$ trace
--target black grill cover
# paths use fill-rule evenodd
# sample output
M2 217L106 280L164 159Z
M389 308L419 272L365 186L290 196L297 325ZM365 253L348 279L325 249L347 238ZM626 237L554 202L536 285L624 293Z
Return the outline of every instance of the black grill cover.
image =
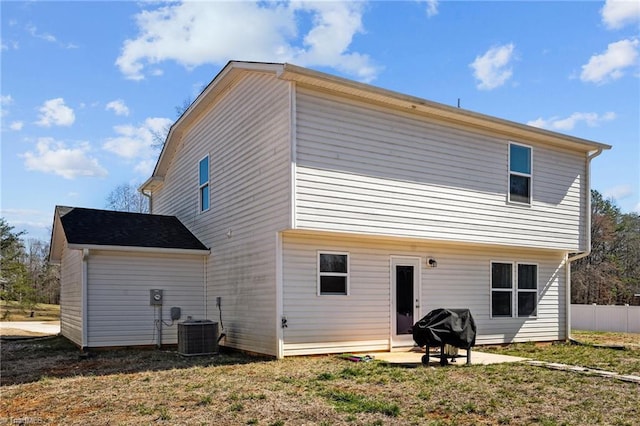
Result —
M451 309L439 308L430 312L412 327L414 341L421 347L426 346L440 346L446 344L461 348L469 348L475 345L476 327L474 320L469 309Z

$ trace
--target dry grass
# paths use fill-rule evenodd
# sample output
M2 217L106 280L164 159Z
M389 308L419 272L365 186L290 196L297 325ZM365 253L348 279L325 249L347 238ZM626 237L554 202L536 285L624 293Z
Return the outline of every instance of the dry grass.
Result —
M22 307L18 301L10 301L0 300L0 320L5 321L55 321L60 319L60 305L44 304L38 304L31 308Z
M639 334L624 336L620 336L624 333L573 332L573 337L584 343L579 345L568 343L561 343L544 346L540 346L533 343L514 344L503 347L487 348L482 350L509 355L519 356L541 361L556 362L590 368L616 372L620 374L640 376L640 346L626 341L640 342L635 338L640 338ZM613 348L607 348L610 344ZM589 346L594 344L600 346Z
M640 334L636 333L608 332L586 331L578 331L574 330L572 333L572 337L577 340L588 344L603 345L614 345L625 346L631 348L640 348Z
M179 425L218 424L251 425L371 425L538 424L549 425L572 424L608 424L633 425L640 416L640 386L610 379L543 369L523 364L408 369L388 366L379 362L353 363L331 356L290 358L280 361L228 354L211 357L184 358L170 351L146 350L121 350L98 353L90 359L80 359L77 350L61 337L2 344L2 399L0 403L0 420L28 419L33 423L74 425L163 424ZM587 352L581 356L591 362L605 354L607 358L618 357L640 362L640 351L617 351L584 347ZM556 362L566 362L566 353L550 351ZM558 346L537 348L539 355ZM618 360L615 365L622 367L626 362Z

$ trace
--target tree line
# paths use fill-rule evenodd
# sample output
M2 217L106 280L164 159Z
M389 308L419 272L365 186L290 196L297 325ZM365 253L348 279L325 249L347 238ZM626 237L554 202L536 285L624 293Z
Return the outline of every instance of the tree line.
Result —
M620 305L624 304L640 305L640 216L636 213L622 213L618 207L610 200L605 199L598 191L591 190L591 241L592 249L590 255L572 263L571 282L571 302L578 304Z
M590 255L572 263L571 284L571 303L588 304L596 303L602 305L625 304L640 305L640 271L640 216L636 213L622 213L613 201L604 199L599 192L592 190L591 216L592 220L591 226L592 248ZM25 231L17 231L0 217L0 298L4 300L17 300L27 307L39 303L59 303L60 293L60 273L58 265L49 264L49 242L33 239L24 240ZM116 187L107 198L107 207L114 210L144 213L148 212L147 200L131 185L126 184Z
M49 264L49 242L36 239L23 239L25 231L14 231L14 227L9 225L4 218L0 218L0 299L18 301L22 307L29 308L39 303L59 304L60 296L60 278L59 265Z

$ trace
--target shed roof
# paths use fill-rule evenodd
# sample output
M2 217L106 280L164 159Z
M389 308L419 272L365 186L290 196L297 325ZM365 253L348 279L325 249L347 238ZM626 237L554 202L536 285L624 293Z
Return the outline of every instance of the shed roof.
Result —
M70 248L115 248L160 249L198 251L208 252L208 248L180 222L176 216L169 216L115 211L72 207L56 206L51 246L51 261L59 260L61 254L60 237L64 236Z

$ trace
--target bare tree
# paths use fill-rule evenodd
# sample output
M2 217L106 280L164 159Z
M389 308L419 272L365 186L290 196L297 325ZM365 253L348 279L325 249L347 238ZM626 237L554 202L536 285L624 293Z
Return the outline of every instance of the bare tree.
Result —
M622 213L612 200L605 200L598 191L592 190L592 220L591 227L592 249L590 254L572 264L571 282L572 290L571 298L573 303L588 304L595 303L604 305L611 304L640 304L640 300L634 296L640 289L640 218L636 213Z
M118 211L141 213L149 213L149 205L147 197L137 190L137 185L126 183L118 186L108 194L106 201L106 208Z
M164 128L158 131L152 131L153 142L152 146L155 148L161 148L163 147L170 130L171 126L169 125ZM176 119L179 119L186 111L191 105L193 101L189 96L182 101L180 105L175 106Z

